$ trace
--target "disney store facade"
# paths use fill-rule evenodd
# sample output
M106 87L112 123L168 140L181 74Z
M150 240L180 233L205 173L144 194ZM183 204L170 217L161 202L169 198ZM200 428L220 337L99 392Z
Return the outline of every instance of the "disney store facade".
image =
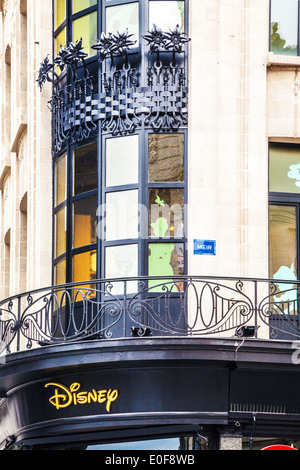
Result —
M0 441L2 449L38 450L43 449L139 449L210 450L230 448L262 448L266 443L279 441L297 446L300 436L298 341L298 296L286 300L284 306L277 298L277 285L270 279L190 275L187 231L189 198L194 195L189 186L194 169L188 159L191 130L188 114L188 88L193 46L189 0L54 0L53 5L53 58L46 57L41 63L37 81L41 94L47 86L53 89L49 105L52 118L53 208L52 286L22 293L1 302L0 332L1 342L0 371ZM213 240L195 240L193 255L213 247L212 260L216 253ZM293 292L299 292L296 280Z

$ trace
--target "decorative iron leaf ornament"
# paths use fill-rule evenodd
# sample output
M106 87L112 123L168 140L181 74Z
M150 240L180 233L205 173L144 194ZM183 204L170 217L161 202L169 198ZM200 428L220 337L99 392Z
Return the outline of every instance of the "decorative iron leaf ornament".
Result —
M68 53L68 54L67 58L68 62L71 66L76 68L78 66L79 62L84 62L88 54L83 51L82 42L82 37L80 40L75 43L71 42L67 49Z
M147 32L149 33L143 36L143 38L147 41L149 46L150 46L150 51L151 53L156 52L162 47L164 46L166 40L165 35L161 29L159 28L154 24L152 30Z
M127 52L137 41L130 39L134 34L129 34L128 28L126 31L122 33L117 32L116 34L108 33L109 34L102 33L100 38L94 46L92 46L92 49L99 51L101 60L103 60L110 56L113 65L113 60L115 56L125 54L127 62Z
M68 50L62 46L60 46L58 53L54 61L54 64L58 66L62 72L64 70L68 63Z
M124 54L126 55L128 51L132 46L136 44L137 41L131 40L130 38L135 35L129 33L128 29L126 29L125 32L121 33L117 32L117 33L112 35L113 39L113 42L115 46L116 53L119 53L120 55Z
M103 60L107 58L107 57L111 57L111 59L113 59L113 55L116 50L116 47L114 43L113 37L111 33L105 34L103 31L100 38L100 40L97 40L97 43L90 47L94 50L99 51L100 55L100 59Z
M165 40L164 46L166 50L171 50L169 51L180 53L182 52L182 48L184 44L190 41L190 38L188 38L186 33L182 32L181 31L179 25L177 25L175 29L172 31L168 32L164 32Z
M53 77L51 80L50 74L54 75L55 76L56 75L53 69L54 65L50 62L48 57L47 55L43 62L41 62L40 67L38 74L38 79L36 80L38 83L41 92L43 87L43 86L46 81L53 82Z
M74 73L80 61L84 64L84 60L89 55L83 51L82 42L82 38L75 43L71 43L67 48L60 47L58 54L54 61L55 64L58 65L62 72L68 65L73 69Z
M173 31L168 32L164 32L154 24L153 29L142 37L147 41L150 48L150 53L158 52L161 48L170 51L180 53L182 52L182 48L184 44L190 41L190 38L188 38L186 33L182 32L178 24Z

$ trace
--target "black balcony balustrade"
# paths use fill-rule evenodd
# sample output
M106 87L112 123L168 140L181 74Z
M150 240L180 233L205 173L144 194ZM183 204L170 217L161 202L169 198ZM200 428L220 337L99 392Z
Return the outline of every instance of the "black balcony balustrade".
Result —
M105 340L125 338L146 338L160 336L193 337L216 336L224 338L244 336L251 338L296 340L300 335L299 320L300 282L276 281L264 279L207 278L183 276L165 279L160 277L144 277L108 280L104 279L56 286L25 293L0 302L0 337L1 353L6 354L38 345L42 346L91 340Z
M158 131L174 131L187 126L187 55L184 46L191 40L177 27L174 31L164 32L155 27L143 37L147 45L145 53L131 53L131 49L135 42L127 31L115 34L103 34L92 48L97 51L99 61L93 72L86 62L86 55L82 47L82 40L71 44L65 48L61 47L56 58L51 64L48 57L41 63L37 81L41 91L47 81L52 83L53 89L49 104L52 114L52 154L57 154L69 143L75 143L89 137L99 129L104 133L115 135L126 135L142 128ZM98 65L101 72L98 84Z

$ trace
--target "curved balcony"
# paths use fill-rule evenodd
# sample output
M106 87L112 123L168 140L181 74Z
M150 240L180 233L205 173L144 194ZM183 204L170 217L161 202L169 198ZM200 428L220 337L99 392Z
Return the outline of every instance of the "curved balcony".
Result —
M131 48L134 44L128 32L106 35L102 33L101 39L91 48L99 52L99 62L87 64L85 60L87 55L82 49L82 40L65 48L61 48L53 63L49 62L48 55L41 64L37 80L41 91L46 81L52 82L52 97L49 104L52 114L52 153L57 154L69 143L77 143L90 137L100 129L102 133L109 133L113 135L126 135L141 129L151 129L155 131L174 131L187 126L188 118L187 113L188 109L187 98L188 94L187 81L187 44L190 40L177 26L173 32L163 32L156 27L144 37L148 44L146 53L132 53Z
M97 280L54 286L25 293L3 300L0 304L0 326L1 354L6 354L39 346L96 340L105 341L112 339L154 337L207 337L230 338L236 336L270 340L275 339L294 340L299 338L299 282L281 280L202 277L181 276L176 278L148 277Z

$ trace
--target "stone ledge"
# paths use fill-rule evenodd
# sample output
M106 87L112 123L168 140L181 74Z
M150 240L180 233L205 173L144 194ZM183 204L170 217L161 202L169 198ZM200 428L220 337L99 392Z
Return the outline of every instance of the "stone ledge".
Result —
M267 67L270 68L273 66L279 67L294 68L300 68L300 56L291 56L275 54L273 52L269 52L268 54L267 61Z

